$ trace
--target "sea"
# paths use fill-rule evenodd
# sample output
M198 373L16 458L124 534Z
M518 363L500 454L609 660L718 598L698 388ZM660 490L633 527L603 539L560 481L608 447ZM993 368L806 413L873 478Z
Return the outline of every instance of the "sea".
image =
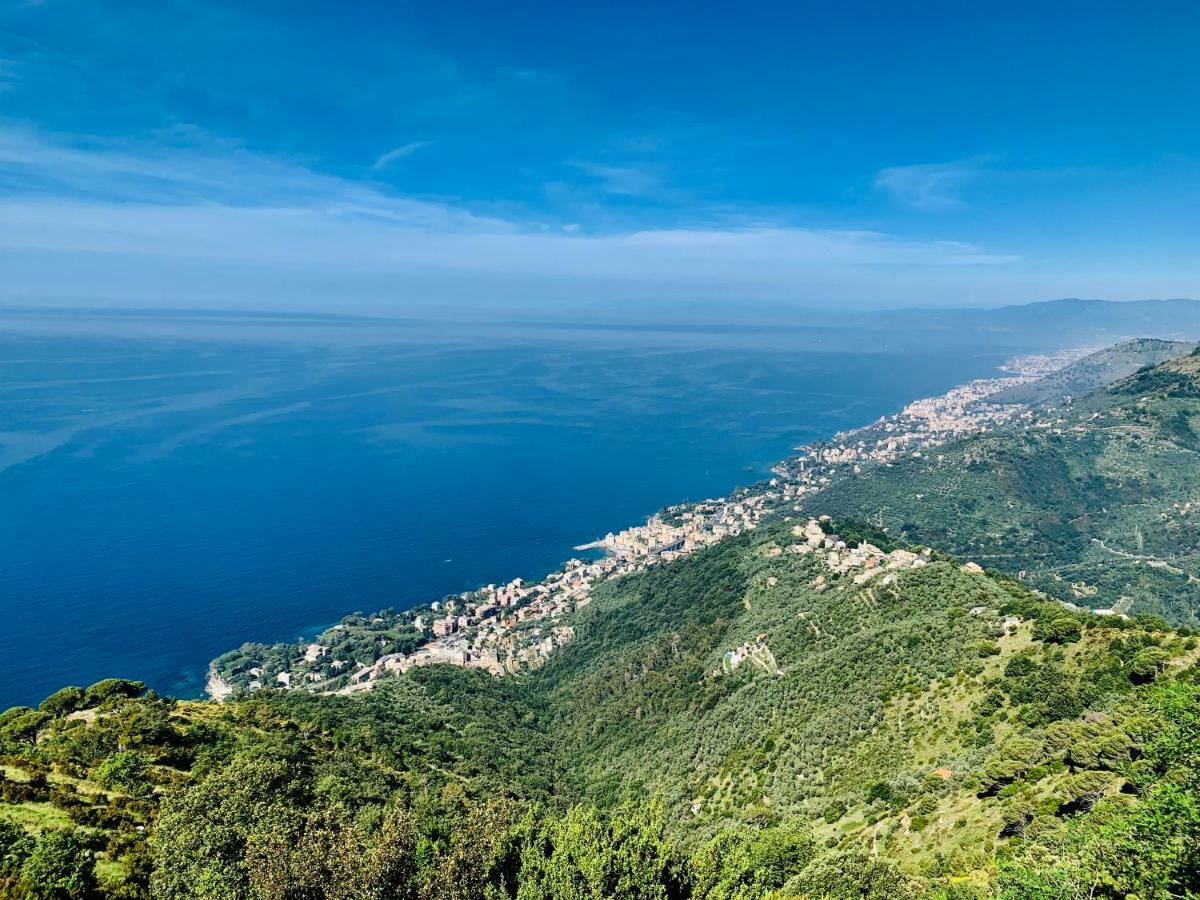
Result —
M199 696L210 659L247 641L270 642L314 634L350 612L411 605L500 580L538 577L573 555L574 546L640 521L668 503L720 495L761 478L797 445L864 424L971 378L988 376L1019 347L944 335L909 336L862 321L839 324L707 322L493 320L478 316L417 320L337 316L69 310L0 311L0 707L36 703L59 687L114 676L142 679L161 694Z

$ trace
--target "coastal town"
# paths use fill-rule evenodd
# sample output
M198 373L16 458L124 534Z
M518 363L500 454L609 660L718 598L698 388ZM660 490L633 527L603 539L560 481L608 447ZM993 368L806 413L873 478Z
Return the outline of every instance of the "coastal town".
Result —
M992 402L995 396L1009 389L1035 381L1063 368L1092 352L1094 348L1080 348L1049 355L1034 355L1016 358L1000 368L1006 374L1000 377L975 380L954 388L943 395L915 400L897 413L855 430L839 433L829 441L797 448L797 454L777 464L771 471L801 495L821 489L846 466L858 474L869 464L889 465L905 455L919 457L949 442L1020 421L1037 426L1045 425L1032 410L1021 404Z
M369 618L350 616L309 642L292 645L248 645L213 662L206 691L218 700L240 691L253 691L267 687L347 694L371 688L375 683L418 667L443 663L481 669L499 677L541 666L552 653L572 638L575 630L564 619L590 603L592 589L602 581L667 562L725 538L756 527L770 507L772 495L743 489L731 497L669 507L641 524L575 549L604 552L598 559L573 559L538 582L526 582L519 578L456 595L404 612L384 611Z
M595 558L574 558L539 581L513 580L458 594L406 611L385 610L367 617L353 614L309 641L270 645L249 644L212 662L206 692L217 699L270 687L350 695L418 667L447 664L480 669L500 678L537 668L574 636L573 613L586 607L599 583L670 561L758 526L767 516L788 513L798 501L822 490L843 472L890 465L903 456L928 454L946 442L1023 420L1029 427L1048 427L1031 409L1019 404L990 402L1001 391L1042 378L1092 351L1083 348L1052 355L1019 357L1006 365L1000 377L973 381L935 397L920 399L871 424L804 447L772 469L774 477L724 497L669 506L643 523L574 548ZM899 570L924 564L920 557L902 550L886 555L867 544L849 551L830 542L815 519L795 530L803 539L791 552L823 552L828 566L835 574L853 570L856 584L878 576L889 582ZM764 656L748 646L735 652L726 663L733 668L744 658L760 659Z

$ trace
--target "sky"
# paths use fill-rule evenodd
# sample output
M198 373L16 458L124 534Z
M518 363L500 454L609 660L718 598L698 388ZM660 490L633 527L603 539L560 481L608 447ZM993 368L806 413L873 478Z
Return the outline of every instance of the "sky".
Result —
M1121 299L1200 295L1200 6L1190 3L1074 2L623 2L260 2L0 0L0 304L384 311L605 305L772 304L803 308L1002 305L1069 296Z

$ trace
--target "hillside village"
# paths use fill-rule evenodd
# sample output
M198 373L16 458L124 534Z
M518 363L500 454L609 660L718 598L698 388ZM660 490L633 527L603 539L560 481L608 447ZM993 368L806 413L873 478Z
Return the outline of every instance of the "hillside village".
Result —
M1023 404L990 402L994 396L1015 387L1031 383L1068 366L1089 354L1093 350L1082 348L1056 354L1020 357L1001 367L1007 374L1001 377L976 380L954 388L942 395L916 400L894 415L886 416L867 426L835 435L831 440L797 448L798 453L774 467L773 472L803 494L827 484L842 467L850 467L857 474L868 464L890 465L905 454L918 457L950 441L1002 427L1016 421L1050 428L1050 423Z
M518 579L455 595L404 612L386 611L368 617L352 616L305 644L249 645L212 663L206 692L216 699L264 688L300 688L319 693L347 694L369 689L377 683L421 666L447 664L480 669L499 677L535 668L575 636L569 614L588 605L596 584L681 557L757 526L767 515L786 514L798 500L819 492L847 468L858 474L867 466L890 465L904 455L920 456L950 441L1019 421L1028 427L1053 428L1055 423L1020 404L990 404L991 396L1062 369L1092 351L1083 349L1019 358L1007 364L1001 377L972 381L937 397L920 399L870 425L797 450L798 454L773 467L774 477L724 497L671 506L638 525L575 548L604 553L599 559L574 559L536 583ZM900 549L887 554L866 543L850 549L825 535L815 519L795 532L806 540L789 548L792 553L822 552L831 571L840 574L855 570L854 583L860 584L878 576L888 584L900 569L921 566L927 559Z
M325 693L352 693L370 688L378 681L423 665L448 664L481 669L499 677L536 667L574 635L573 628L562 620L570 613L587 606L593 587L602 581L678 558L727 537L756 527L779 492L740 492L732 497L670 507L641 524L579 549L604 549L605 555L595 560L574 559L536 583L516 579L501 585L492 584L400 613L388 611L333 626L309 643L272 646L267 653L226 654L211 666L206 692L217 699L266 687L299 688ZM406 651L386 652L389 636L420 638L420 645ZM349 642L355 652L340 654L338 649L354 631L372 636L364 648L362 640ZM271 662L255 657L272 655Z

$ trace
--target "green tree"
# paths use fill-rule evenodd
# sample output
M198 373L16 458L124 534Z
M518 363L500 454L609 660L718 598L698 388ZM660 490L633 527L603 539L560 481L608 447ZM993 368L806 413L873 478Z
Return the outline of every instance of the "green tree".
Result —
M574 807L563 818L547 823L527 845L521 858L520 883L517 895L522 900L599 900L611 897L621 897L639 900L646 898L672 898L682 894L679 854L665 833L665 819L661 805L656 802L636 811L625 809L606 819L591 807Z
M908 900L920 896L919 886L910 878L902 873L889 861L857 851L831 853L816 860L788 883L780 896L788 898L822 898L826 900Z
M67 686L55 692L46 698L39 706L40 710L57 717L66 715L82 707L85 699L85 693L83 689L77 686Z
M39 731L51 721L51 716L44 712L22 707L7 710L0 718L0 743L31 746L35 744Z
M1129 672L1130 679L1136 683L1142 683L1154 680L1170 661L1170 655L1160 647L1155 646L1145 648L1138 652L1130 663Z
M21 827L8 821L0 820L0 879L11 878L17 875L34 847L34 842Z
M159 862L152 879L152 895L163 900L240 900L250 894L250 883L245 864L246 844L251 833L278 829L286 832L301 813L297 807L309 799L296 766L279 760L235 758L232 762L181 793L167 799L161 810L151 845Z
M96 769L95 778L100 785L111 790L121 791L136 797L146 796L151 793L151 785L148 777L149 765L144 754L137 751L127 750L118 752L104 759Z
M93 854L76 831L67 829L48 831L40 838L22 867L22 881L32 897L42 900L79 900L91 896L95 888L95 866Z
M765 892L782 888L791 877L799 873L815 857L816 845L806 830L794 824L761 829L733 828L724 830L707 843L691 860L690 871L694 883L692 896L698 900L758 900Z
M88 707L94 707L115 699L130 699L142 695L146 690L145 682L116 678L109 678L96 682L87 689L85 696L84 705Z
M247 841L245 864L253 895L260 900L415 900L419 895L415 833L411 817L405 809L394 809L384 820L373 844L342 808L328 807L252 834Z
M1055 644L1064 644L1076 641L1081 637L1081 626L1077 617L1065 614L1049 618L1038 618L1034 625L1034 637L1046 643Z

